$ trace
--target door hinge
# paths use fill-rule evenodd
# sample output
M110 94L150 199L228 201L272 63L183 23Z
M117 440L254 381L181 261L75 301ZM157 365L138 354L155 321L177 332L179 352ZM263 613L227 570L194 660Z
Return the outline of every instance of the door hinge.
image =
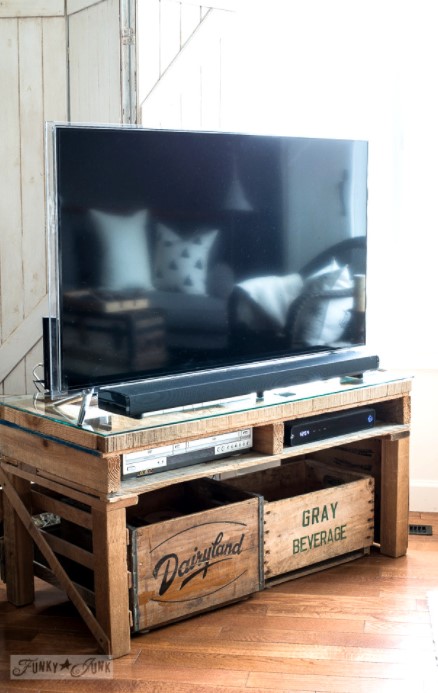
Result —
M135 32L133 28L127 28L122 30L121 36L123 45L135 45Z

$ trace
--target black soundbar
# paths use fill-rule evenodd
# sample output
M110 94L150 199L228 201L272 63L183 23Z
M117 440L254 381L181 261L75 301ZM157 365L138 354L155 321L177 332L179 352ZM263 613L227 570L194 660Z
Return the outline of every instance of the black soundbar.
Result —
M221 368L150 379L100 388L98 394L98 406L104 410L134 418L137 418L148 412L247 395L308 382L338 377L359 375L378 368L379 360L376 355L368 355L358 348L339 352L324 353L297 360L285 359L230 368Z

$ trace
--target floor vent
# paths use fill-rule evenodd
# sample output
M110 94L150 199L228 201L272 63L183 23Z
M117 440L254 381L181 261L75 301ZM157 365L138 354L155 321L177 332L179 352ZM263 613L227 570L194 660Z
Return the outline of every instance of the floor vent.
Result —
M432 534L432 526L428 525L410 524L409 527L409 534L412 535L431 536Z

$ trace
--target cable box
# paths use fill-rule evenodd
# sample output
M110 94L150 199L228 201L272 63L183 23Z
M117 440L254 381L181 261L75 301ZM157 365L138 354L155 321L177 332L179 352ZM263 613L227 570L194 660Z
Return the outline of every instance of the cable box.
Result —
M122 454L122 479L144 476L155 473L210 461L232 455L251 448L253 444L253 428L245 428L240 430L184 442L128 453Z
M296 421L289 421L285 422L285 445L290 446L295 446L366 429L373 427L376 419L375 410L371 408L362 407L344 412L338 412L310 417Z

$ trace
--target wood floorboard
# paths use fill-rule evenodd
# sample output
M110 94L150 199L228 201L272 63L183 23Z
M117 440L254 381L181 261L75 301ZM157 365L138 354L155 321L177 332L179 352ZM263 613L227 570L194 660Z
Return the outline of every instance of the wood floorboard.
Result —
M429 594L438 591L438 513L411 513L410 523L432 524L433 536L411 536L407 556L397 559L387 558L374 549L369 556L311 575L275 585L241 602L151 632L132 636L130 654L112 662L113 677L105 680L48 680L10 681L10 655L97 655L96 643L72 605L59 590L37 579L35 604L17 609L7 602L5 586L0 582L0 693L52 693L60 691L86 693L238 693L438 693L438 648L433 635Z

